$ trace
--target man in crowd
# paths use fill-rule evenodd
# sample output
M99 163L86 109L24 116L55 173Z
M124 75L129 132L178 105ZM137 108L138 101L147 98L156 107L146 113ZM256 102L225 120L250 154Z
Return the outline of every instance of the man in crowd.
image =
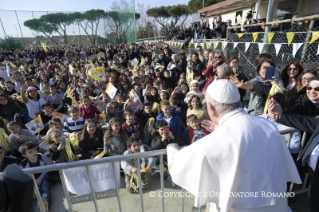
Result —
M226 38L226 34L227 26L225 22L222 22L222 18L221 15L218 15L216 18L216 23L214 24L214 28L213 30L216 37L216 39Z
M256 212L288 212L289 210L286 197L275 197L276 192L283 195L287 190L287 182L301 183L300 178L295 165L284 140L274 125L268 121L259 117L249 115L241 108L239 91L235 85L228 80L219 80L214 82L208 87L205 97L208 111L214 131L200 140L191 145L180 150L178 144L169 144L167 148L169 171L172 177L174 183L184 188L195 195L195 206L198 207L208 202L207 208L209 212L225 211ZM240 192L254 194L240 197ZM265 197L267 193L275 195L269 195Z

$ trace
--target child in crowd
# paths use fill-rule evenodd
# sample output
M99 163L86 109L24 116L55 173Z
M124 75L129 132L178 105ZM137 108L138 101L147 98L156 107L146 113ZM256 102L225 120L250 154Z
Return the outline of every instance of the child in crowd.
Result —
M83 105L79 107L80 115L82 117L85 119L94 119L97 115L101 114L101 113L95 105L93 105L91 100L88 95L83 95L82 98L82 103Z
M51 129L47 136L47 142L50 147L49 152L50 150L50 156L52 160L56 163L61 163L73 161L71 160L76 158L69 158L67 153L66 146L65 137L63 141L62 136L63 135L61 130L53 129L52 131ZM70 146L74 157L76 155L73 147L70 143Z
M161 101L165 100L169 100L169 93L165 90L161 90L159 94L160 98Z
M7 95L11 96L10 95L17 93L17 92L14 87L14 83L13 83L10 81L6 81L5 84L5 93L6 91Z
M40 115L42 120L42 122L44 125L44 129L40 131L40 134L46 134L49 129L49 125L48 122L52 119L53 111L53 107L48 103L44 103L42 106L42 111Z
M136 167L135 161L134 159L121 161L121 166L124 171L125 177L126 189L133 194L134 190L132 187L130 189L130 180L133 173L137 175L137 168L141 168L139 169L145 168L147 172L141 172L141 178L143 186L142 188L143 190L147 188L148 188L148 184L149 174L152 170L152 166L153 166L155 162L151 156L150 158L146 158L142 159L141 163L141 167ZM126 155L138 153L142 152L143 150L147 151L148 150L146 146L141 145L141 144L140 140L134 137L132 137L126 142L127 144L127 149L124 153L124 155Z
M62 112L63 102L63 96L61 94L57 93L57 90L55 85L50 85L50 93L52 93L48 95L46 99L46 102L51 105L54 109L54 111L61 112Z
M83 130L84 124L84 118L79 116L81 115L80 114L78 106L74 106L72 105L68 107L68 112L70 116L64 123L63 133L67 136L70 134L68 133L77 133L78 137L80 135L82 130Z
M141 124L142 128L145 128L147 121L148 123L149 118L154 118L154 119L156 118L156 114L152 112L152 105L149 103L145 103L144 106L143 111L142 109L138 109L135 114L138 120Z
M144 103L144 96L142 95L141 88L141 84L134 84L133 88L134 86L134 91L135 91L139 98L143 105Z
M94 82L95 87L95 91L94 89L93 94L95 94L95 96L100 96L102 93L103 92L101 83L97 81Z
M196 95L193 95L189 100L188 104L189 106L189 107L187 111L187 117L192 114L194 114L198 117L199 121L200 122L201 122L206 119L206 120L210 120L210 118L206 109L204 109L202 104L200 100L200 97Z
M124 115L123 111L120 111L119 108L119 104L116 102L111 102L113 103L109 103L107 109L107 117L110 119L114 117L118 118L123 121L121 122L124 123Z
M0 147L0 173L4 171L8 165L14 164L18 164L18 162L16 158L11 156L5 156L5 150L1 145Z
M119 84L119 88L121 85L121 89L119 89L120 94L123 96L123 101L126 101L128 98L130 90L129 91L129 86L127 82L120 82Z
M164 82L164 89L172 88L176 87L174 85L175 83L173 79L170 75L170 72L167 70L163 70L165 71L162 71L160 75L160 79Z
M144 130L139 122L135 120L134 111L130 109L128 109L124 111L124 116L126 120L126 121L122 126L122 127L124 131L128 136L132 136L133 135L137 138L139 138L142 142L144 139Z
M45 155L38 153L37 149L37 145L33 143L30 140L19 147L19 151L23 157L25 157L26 158L21 161L20 166L22 169L36 167L50 165L50 163L49 159ZM46 179L45 176L48 172L42 172L44 173L40 173L34 174L34 177L40 191L43 203L47 212L49 209L51 205L51 188L49 180Z
M183 133L182 138L183 145L189 145L209 134L209 132L205 129L201 127L201 123L198 118L195 114L194 114L187 116L187 123L189 126L185 129Z
M103 137L103 131L98 128L97 127L96 123L91 119L90 119L85 120L85 121L83 133L81 135L79 139L79 150L83 158L88 159L92 159L102 151L105 151L105 154L107 154L107 150L104 150Z
M26 129L22 129L18 123L13 121L12 121L7 124L7 128L10 133L11 133L8 138L8 141L11 148L13 152L13 156L17 157L18 160L22 160L21 155L18 151L19 147L24 143L30 141L36 145L40 144L40 140L28 130Z
M42 98L46 100L48 95L50 94L50 87L49 82L43 82L42 84L42 88L39 92L39 93L41 97Z
M190 87L190 91L186 94L186 96L184 100L185 103L188 103L190 98L194 95L200 96L199 97L201 102L203 101L205 97L204 96L200 91L199 88L200 88L200 84L199 81L195 80L192 80L189 86Z
M122 94L118 93L116 96L116 102L117 102L119 107L119 111L124 111L124 107L123 109L124 105L124 101L125 103L124 98L124 96Z
M110 101L110 99L106 93L104 92L98 96L93 100L93 104L95 104L100 112L106 112L107 114L107 106Z
M104 143L106 143L107 156L122 155L126 149L126 144L125 142L127 138L127 136L121 126L121 120L115 117L116 118L112 118L109 123L109 126L104 136Z
M178 114L174 113L171 112L171 106L168 100L163 100L161 104L161 110L162 112L156 117L156 121L164 120L167 122L171 129L173 133L177 135L180 139L181 135L180 120Z

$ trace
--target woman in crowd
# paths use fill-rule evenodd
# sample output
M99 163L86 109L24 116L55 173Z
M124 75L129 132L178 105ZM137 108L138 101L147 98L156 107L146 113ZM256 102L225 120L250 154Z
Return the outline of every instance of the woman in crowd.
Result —
M280 76L284 84L284 86L288 93L288 98L290 98L296 95L297 91L297 89L296 87L298 83L298 80L302 72L304 71L302 65L295 61L290 63L281 71Z
M210 120L209 115L208 117L207 109L202 108L203 106L201 102L199 97L195 95L193 95L190 99L188 103L188 107L189 107L187 111L187 116L185 117L191 116L189 115L195 114L197 116L200 123L204 120Z
M234 57L236 56L232 57L231 57L228 62L229 65L232 73L231 74L231 75L235 75L241 82L243 80L244 83L248 81L248 78L247 78L242 70L241 71L239 65L239 61L238 57ZM246 90L244 89L239 88L240 98L241 96L241 101L243 104L243 100L246 94Z
M276 84L284 90L284 85L281 79L279 78L277 79L273 78L273 80L265 80L266 68L269 66L277 67L273 61L269 60L264 60L257 66L256 71L256 78L253 79L244 83L244 81L239 79L235 76L234 75L230 77L230 80L239 88L243 89L247 89L251 91L251 95L249 103L248 111L247 112L252 115L258 115L258 116L263 114L264 107L270 90L272 86L272 84Z
M216 71L218 79L229 79L229 78L231 75L231 71L230 66L226 64L223 64L217 67L217 71Z

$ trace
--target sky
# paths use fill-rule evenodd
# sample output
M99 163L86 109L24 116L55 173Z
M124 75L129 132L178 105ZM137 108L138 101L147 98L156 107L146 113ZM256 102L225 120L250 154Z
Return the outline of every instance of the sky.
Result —
M15 37L21 37L20 32L19 24L20 22L21 29L24 37L35 37L35 32L29 29L23 25L24 21L34 18L38 18L42 15L47 13L44 11L80 11L78 12L86 11L92 9L97 9L110 10L110 7L113 1L120 1L118 0L52 0L0 0L0 17L2 24L0 22L0 37L3 38L5 37L4 30L6 34ZM145 5L145 8L148 4L151 7L156 7L172 5L181 4L187 4L189 0L177 0L173 1L169 0L135 0L135 5L139 3ZM68 29L68 34L79 34L75 32L79 30L72 27ZM33 14L29 11L42 11L40 12L33 12ZM126 0L129 2L134 1L134 0ZM17 16L20 18L18 23ZM16 15L15 10L18 11ZM101 31L101 35L103 34ZM7 10L9 11L2 11Z

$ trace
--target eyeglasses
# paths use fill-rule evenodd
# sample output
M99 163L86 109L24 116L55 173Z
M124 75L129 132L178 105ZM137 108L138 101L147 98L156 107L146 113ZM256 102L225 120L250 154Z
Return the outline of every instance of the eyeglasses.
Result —
M313 87L308 86L307 89L309 91L313 90L317 92L319 91L319 87L311 88Z
M309 78L302 78L303 81L309 81L311 79Z
M293 68L290 67L286 70L290 71L293 70L294 71L299 70L299 67L295 67Z
M221 59L223 57L219 56L217 57L214 58L216 59Z

